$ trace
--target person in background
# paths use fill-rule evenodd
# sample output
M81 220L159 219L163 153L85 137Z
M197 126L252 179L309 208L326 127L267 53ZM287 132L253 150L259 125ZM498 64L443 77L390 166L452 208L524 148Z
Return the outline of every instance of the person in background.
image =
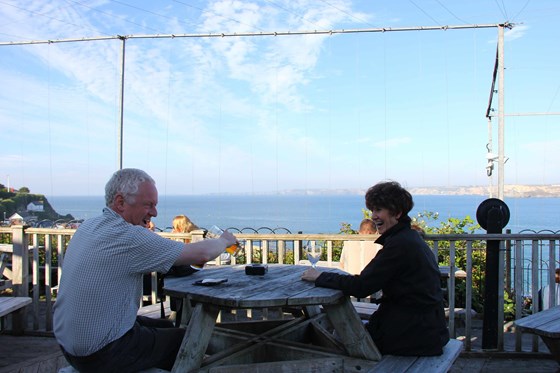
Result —
M183 215L178 215L176 216L175 216L172 222L172 233L189 233L195 230L199 229L187 216Z
M137 315L142 294L142 278L145 273L156 272L166 272L174 265L183 265L206 262L218 256L229 246L237 242L236 238L228 231L218 238L187 244L162 237L146 228L153 217L157 217L158 192L153 179L144 171L137 169L123 169L114 173L104 188L106 205L101 215L84 221L71 239L65 254L64 271L60 280L58 296L54 308L54 333L65 357L72 367L81 372L128 372L144 370L155 367L167 370L171 370L186 330L174 327L170 320L151 319Z
M544 310L551 308L550 299L550 287L547 283L542 289L538 291L539 309ZM553 292L553 297L557 300L555 305L559 305L560 299L560 268L556 268L555 273L555 286Z
M420 224L416 222L412 222L411 225L411 229L412 229L418 232L423 239L425 239L426 235L426 233L425 231Z
M399 183L391 181L377 183L367 191L365 197L366 207L372 211L372 219L375 223L381 236L375 242L384 246L359 275L347 275L330 272L321 272L313 268L306 270L302 276L302 280L314 282L316 286L340 289L345 295L363 298L382 289L383 295L378 310L372 314L366 327L372 338L382 354L424 356L441 355L449 337L445 318L439 270L434 256L426 243L415 230L411 230L411 220L408 214L413 206L412 196Z
M381 248L381 245L377 244L373 241L345 241L341 252L340 263L341 269L351 274L359 274L363 269L376 255ZM374 222L370 219L363 219L360 224L358 234L363 235L370 235L378 233Z

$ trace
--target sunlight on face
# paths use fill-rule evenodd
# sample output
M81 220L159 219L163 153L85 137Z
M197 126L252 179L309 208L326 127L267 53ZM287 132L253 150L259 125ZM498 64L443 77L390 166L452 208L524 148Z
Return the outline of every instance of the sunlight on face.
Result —
M123 210L122 217L128 222L134 225L140 225L148 227L152 217L156 217L157 213L158 193L155 185L150 182L145 182L140 185L137 194L127 201L125 199L123 206Z
M372 211L372 219L376 225L379 233L383 234L398 223L398 219L401 215L401 213L394 215L391 212L391 211L385 208L374 208Z

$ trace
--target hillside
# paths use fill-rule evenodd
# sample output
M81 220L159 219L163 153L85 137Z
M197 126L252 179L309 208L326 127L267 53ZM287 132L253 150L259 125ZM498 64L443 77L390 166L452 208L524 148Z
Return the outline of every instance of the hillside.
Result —
M473 195L490 196L490 186L461 186L443 187L439 186L427 187L416 187L405 185L403 186L413 195ZM560 185L523 185L511 184L504 186L504 193L505 197L514 198L528 198L532 197L539 198L543 198L560 197ZM366 189L352 189L347 189L294 189L281 191L280 194L287 195L345 195L349 194L358 195L365 195ZM497 184L492 189L492 196L497 198L498 192Z
M59 214L54 210L45 196L41 194L36 194L21 192L16 193L5 191L0 191L0 210L1 218L8 218L17 212L24 217L26 221L36 220L39 221L45 219L55 221L59 219L71 220L74 218L69 214L64 216ZM41 201L43 206L43 211L27 211L28 204L36 201ZM29 219L30 216L35 218Z
M505 197L516 198L527 198L531 197L540 198L560 197L560 185L519 185L512 184L504 186L504 193ZM409 188L409 191L414 195L490 195L490 190L489 186L463 186L459 187L415 187ZM492 195L496 198L498 191L496 184L492 189Z

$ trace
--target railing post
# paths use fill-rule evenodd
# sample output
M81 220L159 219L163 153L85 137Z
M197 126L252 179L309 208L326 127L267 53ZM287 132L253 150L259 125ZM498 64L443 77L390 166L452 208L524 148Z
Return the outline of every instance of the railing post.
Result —
M190 231L191 237L191 242L195 242L202 241L204 238L204 230L200 229L199 230L195 230L191 232Z
M12 259L12 285L14 293L14 296L23 297L27 297L29 294L29 274L28 239L25 230L28 226L18 225L12 226L12 242L13 246ZM18 312L13 313L12 320L12 328L16 334L22 334L25 329L25 326L27 322L27 313L25 308Z
M16 225L12 227L13 256L12 257L12 273L13 275L12 284L15 296L29 296L29 291L28 287L29 281L29 276L28 239L25 230L28 226Z
M512 268L511 263L512 263L511 252L511 240L506 240L505 243L505 283L506 281L505 289L508 293L508 295L511 295L511 272ZM511 230L510 229L506 229L505 233L507 234L511 234Z
M484 309L483 322L482 349L498 349L498 324L500 303L498 299L499 286L500 246L501 240L487 240L485 275L485 289L483 311ZM502 233L502 229L506 226L509 221L509 208L502 200L491 198L482 202L479 206L476 213L478 222L483 229L486 229L488 234L498 233Z

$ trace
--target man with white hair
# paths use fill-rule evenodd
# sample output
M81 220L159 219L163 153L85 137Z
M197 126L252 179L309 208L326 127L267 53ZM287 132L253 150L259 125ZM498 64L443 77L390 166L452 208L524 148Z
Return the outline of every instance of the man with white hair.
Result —
M224 252L225 248L237 242L232 233L226 231L220 238L187 244L162 237L146 228L153 217L157 216L158 193L154 181L146 172L136 169L123 169L114 173L105 188L106 205L101 215L84 221L73 236L66 251L57 299L54 308L54 334L68 362L80 372L134 372L154 367L171 370L185 333L184 329L173 327L172 321L151 319L137 315L142 294L143 275L152 272L167 272L174 265L201 264L213 259Z

